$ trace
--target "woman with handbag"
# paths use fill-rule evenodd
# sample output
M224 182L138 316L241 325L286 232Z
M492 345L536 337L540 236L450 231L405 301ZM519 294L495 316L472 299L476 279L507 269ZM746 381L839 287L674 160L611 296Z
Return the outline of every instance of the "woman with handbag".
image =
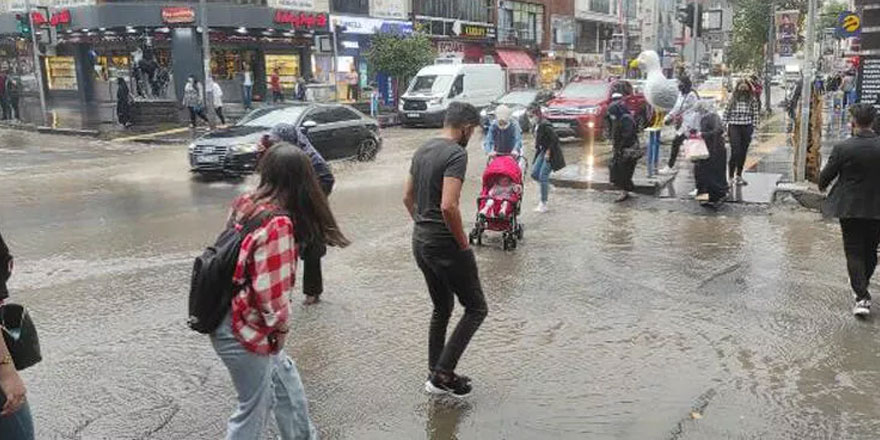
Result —
M717 207L723 202L727 195L729 187L726 176L727 156L724 139L724 124L710 101L701 101L695 109L700 116L700 133L708 153L708 158L694 161L694 174L697 190L696 200L704 204L710 204Z
M17 371L4 337L0 337L0 437L4 440L34 440L34 431L32 418L26 398L26 389L22 380ZM13 260L8 248L0 234L0 305L2 305L8 297L6 282L12 274Z
M191 128L196 128L197 116L208 123L209 121L205 113L204 104L204 93L203 89L195 75L190 75L184 89L183 106L188 107L191 124Z
M552 126L543 116L539 104L534 104L531 109L536 119L537 123L535 138L535 149L536 151L531 176L535 181L539 182L540 188L540 198L539 203L535 211L542 213L547 211L547 205L549 194L549 176L552 171L557 171L565 167L565 162L558 136Z
M333 246L347 247L349 242L339 229L317 179L308 156L296 146L282 141L269 148L260 160L260 182L256 189L239 197L234 203L229 223L242 225L270 213L256 230L243 238L233 281L242 287L232 299L230 311L217 329L211 334L211 341L216 353L227 367L238 395L237 408L228 421L226 439L262 439L264 426L270 412L274 412L280 436L283 440L312 440L318 436L310 418L304 389L294 361L283 352L290 327L290 297L293 289L297 264L297 240L321 241Z
M610 166L610 182L622 191L621 195L614 201L618 203L630 198L635 186L632 179L638 160L644 155L639 145L637 128L634 120L629 110L621 99L622 95L615 93L612 97L614 103L609 107L608 112L612 125L611 129L613 150L613 154Z

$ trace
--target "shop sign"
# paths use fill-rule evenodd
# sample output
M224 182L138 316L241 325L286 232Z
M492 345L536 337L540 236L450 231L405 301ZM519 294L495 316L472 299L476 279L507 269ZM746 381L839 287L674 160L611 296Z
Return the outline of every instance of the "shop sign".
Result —
M407 21L387 20L363 17L343 16L337 16L335 15L330 18L334 29L338 27L345 27L344 32L352 34L374 34L378 32L393 33L397 33L407 35L412 34L413 30L412 23Z
M69 8L74 7L95 5L97 3L96 0L54 0L49 3L55 8Z
M61 24L71 24L71 15L69 9L65 9L55 13L51 15L50 22L52 26L57 26Z
M187 7L164 7L161 11L162 22L169 24L174 24L195 23L195 12L193 8Z
M299 12L287 10L276 10L274 18L274 22L280 24L290 24L293 28L306 29L325 28L328 24L328 18L326 14L322 13L313 13Z
M487 24L444 19L424 18L417 21L432 36L455 37L477 40L495 39L496 35L496 30L494 26Z
M462 24L460 28L459 36L471 38L488 38L489 34L489 27L480 25L470 24Z
M407 17L406 10L406 2L403 0L372 0L372 4L370 10L371 15L378 17L398 19L404 19Z

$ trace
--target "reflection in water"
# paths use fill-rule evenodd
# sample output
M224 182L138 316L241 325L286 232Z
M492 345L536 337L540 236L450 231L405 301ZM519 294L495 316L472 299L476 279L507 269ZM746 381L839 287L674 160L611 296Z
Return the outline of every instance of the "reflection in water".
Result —
M448 397L446 398L435 398L428 402L426 422L426 438L430 440L446 440L457 439L458 428L462 419L470 414L472 408L470 404L463 400L455 400L455 398Z
M602 236L604 242L609 248L620 247L631 250L633 246L633 242L634 234L632 222L633 216L633 211L630 207L617 204L610 209L610 214L608 219L605 223L605 230Z

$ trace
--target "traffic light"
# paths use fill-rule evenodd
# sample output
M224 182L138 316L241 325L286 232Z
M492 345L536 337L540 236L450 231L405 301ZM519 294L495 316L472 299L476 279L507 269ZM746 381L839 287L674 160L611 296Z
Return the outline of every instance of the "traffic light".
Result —
M695 5L694 3L690 3L685 7L679 8L677 16L679 22L692 30L692 35L701 36L702 34L702 20L703 8L701 4ZM694 32L694 14L697 14L697 27L696 32Z
M16 14L17 27L18 33L22 36L31 36L31 29L30 22L26 14Z

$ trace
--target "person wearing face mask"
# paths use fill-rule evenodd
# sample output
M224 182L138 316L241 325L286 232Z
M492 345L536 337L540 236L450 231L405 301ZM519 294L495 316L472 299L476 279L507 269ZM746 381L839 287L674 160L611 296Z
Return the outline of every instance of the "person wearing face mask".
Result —
M670 155L667 166L659 171L660 174L672 174L675 170L675 164L682 145L689 134L693 131L699 131L699 118L694 111L695 106L699 100L698 95L693 89L691 80L686 76L679 77L679 87L680 95L675 105L665 119L665 123L669 124L680 119L681 123L677 131L677 136L673 139Z
M759 101L755 96L748 83L744 80L740 80L737 84L735 91L728 104L724 113L724 120L728 128L728 133L731 150L731 154L728 169L728 176L730 183L738 185L748 185L742 176L749 146L751 142L755 127L759 119L760 113Z
M455 375L455 368L468 343L487 315L488 311L479 276L476 261L464 228L459 208L462 185L466 175L468 158L466 147L475 129L480 123L479 113L473 105L454 101L449 106L441 135L428 141L415 152L406 181L403 202L415 224L413 232L413 253L417 264L424 275L434 307L430 327L428 350L429 378L424 387L427 393L461 398L469 394L472 388L467 377ZM465 309L463 315L450 339L446 340L447 329L456 296Z
M196 128L197 116L207 123L209 122L204 110L204 96L203 89L194 75L190 75L184 90L183 105L188 108L190 116L191 128Z
M492 123L489 128L484 139L483 145L484 151L489 154L513 154L518 156L522 156L522 131L519 125L516 121L511 119L512 113L511 109L507 106L502 104L496 108L495 113L496 118Z

